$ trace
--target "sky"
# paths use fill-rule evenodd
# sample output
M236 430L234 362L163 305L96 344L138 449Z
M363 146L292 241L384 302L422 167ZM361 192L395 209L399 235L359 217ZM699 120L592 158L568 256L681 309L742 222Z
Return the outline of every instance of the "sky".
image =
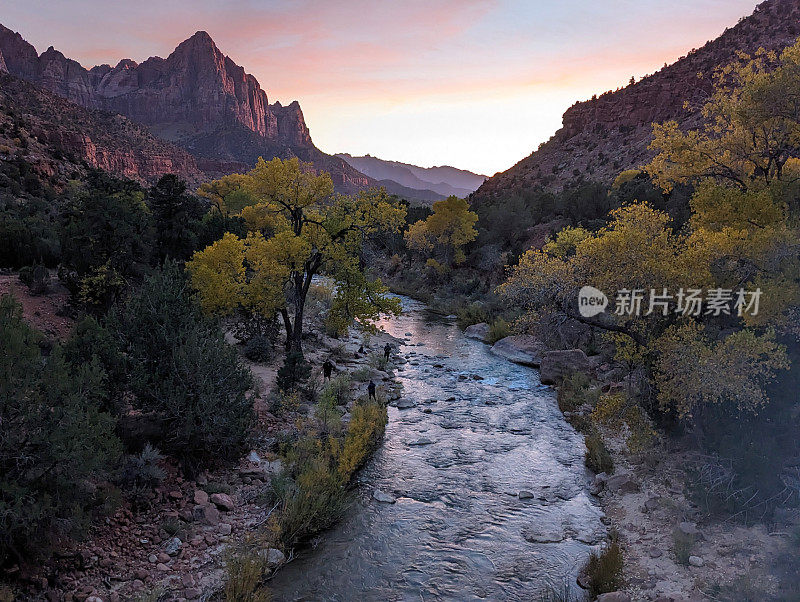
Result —
M209 32L219 48L256 77L272 102L299 100L315 144L324 151L364 154L426 166L447 164L488 175L506 169L531 153L560 127L562 113L574 103L652 73L712 39L753 11L757 0L243 0L138 0L134 2L110 2L106 0L0 0L0 23L20 33L41 52L51 45L87 67L128 58L140 62L151 56L167 56L176 45L200 29Z

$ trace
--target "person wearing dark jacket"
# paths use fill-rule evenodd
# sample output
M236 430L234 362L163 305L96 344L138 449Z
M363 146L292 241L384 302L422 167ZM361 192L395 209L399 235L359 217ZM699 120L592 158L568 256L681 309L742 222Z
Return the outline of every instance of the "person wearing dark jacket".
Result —
M331 359L326 359L323 365L323 370L324 380L330 380L331 376L334 366L330 360Z
M370 400L376 400L376 386L375 384L371 379L368 385L368 395Z
M387 343L384 348L384 356L387 363L389 359L391 354L392 349L391 344Z

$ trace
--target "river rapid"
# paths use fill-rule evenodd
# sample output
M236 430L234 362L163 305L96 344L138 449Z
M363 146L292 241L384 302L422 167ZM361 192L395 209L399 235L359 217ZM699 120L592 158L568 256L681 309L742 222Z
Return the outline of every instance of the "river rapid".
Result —
M360 474L354 503L341 522L277 574L270 584L275 600L545 600L551 588L562 592L566 584L576 596L579 592L574 579L591 550L606 535L601 510L588 493L589 475L583 464L584 439L567 424L558 409L554 389L540 384L538 372L491 354L488 345L465 337L453 320L430 314L423 303L402 297L404 314L381 322L382 329L405 342L398 351L406 361L396 375L404 387L403 399L417 403L409 409L390 408L384 443ZM396 498L396 503L381 503L372 497L376 488Z

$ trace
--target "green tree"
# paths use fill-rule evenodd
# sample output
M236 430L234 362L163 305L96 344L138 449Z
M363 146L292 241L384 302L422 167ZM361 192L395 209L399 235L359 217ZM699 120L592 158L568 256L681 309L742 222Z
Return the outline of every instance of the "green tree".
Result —
M17 559L45 544L53 529L80 527L93 499L91 481L106 477L120 455L120 443L113 433L114 418L101 410L104 373L96 361L73 367L66 362L63 350L56 347L49 358L43 358L39 345L44 337L23 322L21 307L9 294L0 298L0 565L11 556Z
M72 182L68 192L61 233L62 259L61 278L76 298L91 307L105 309L119 296L128 280L141 278L149 264L152 251L152 226L150 213L144 202L144 192L134 184L97 175L84 184Z
M216 460L234 461L245 451L254 417L252 398L247 394L252 384L252 377L248 369L241 364L235 349L226 343L218 326L204 317L192 297L188 283L181 269L172 262L147 277L141 287L131 295L122 307L112 313L110 320L121 341L129 366L129 386L134 407L145 415L151 417L158 430L157 447L179 458L189 474L194 472L201 462Z
M199 200L186 192L187 188L186 183L173 174L165 174L148 192L148 204L152 213L155 232L155 254L158 264L169 258L182 261L188 259L197 247L199 235L202 229L202 220L205 210Z

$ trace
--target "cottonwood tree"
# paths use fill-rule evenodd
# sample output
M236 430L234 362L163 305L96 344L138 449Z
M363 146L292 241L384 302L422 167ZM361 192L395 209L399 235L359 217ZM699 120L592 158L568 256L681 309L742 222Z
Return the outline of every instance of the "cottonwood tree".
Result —
M548 312L587 323L633 342L656 390L661 409L688 419L710 404L728 404L754 412L767 402L765 388L777 371L789 367L784 346L776 344L776 333L789 329L800 294L796 208L790 202L797 197L800 175L795 158L800 138L800 44L787 49L780 58L763 52L719 71L714 94L702 110L708 124L699 131L681 132L674 122L654 126L656 157L645 169L667 193L677 184L691 184L696 189L690 201L691 215L683 229L673 230L669 215L638 202L611 212L609 225L594 233L567 228L541 249L527 252L500 291L529 310L530 320ZM648 315L608 315L586 318L577 314L577 290L589 284L613 295L616 291L636 289L677 292L681 289L761 289L759 314L702 312L698 315L661 311L660 307Z
M207 312L227 314L241 307L269 319L277 313L284 324L287 350L302 354L303 320L306 301L314 276L325 275L335 282L335 291L327 322L338 331L357 320L368 329L381 313L399 313L399 301L385 295L387 290L380 281L369 278L362 255L364 239L379 231L398 232L405 216L405 209L383 189L364 191L355 196L335 195L329 174L315 174L310 165L302 164L296 159L283 160L277 158L267 162L260 158L254 169L241 177L246 193L256 200L255 204L245 207L241 213L249 231L245 239L230 234L194 256L187 266Z
M451 196L444 200L433 203L433 212L430 216L411 225L405 236L407 247L413 250L430 256L428 264L441 270L463 262L465 258L463 247L477 238L477 232L474 227L478 219L477 214L469 210L468 202L455 196Z

